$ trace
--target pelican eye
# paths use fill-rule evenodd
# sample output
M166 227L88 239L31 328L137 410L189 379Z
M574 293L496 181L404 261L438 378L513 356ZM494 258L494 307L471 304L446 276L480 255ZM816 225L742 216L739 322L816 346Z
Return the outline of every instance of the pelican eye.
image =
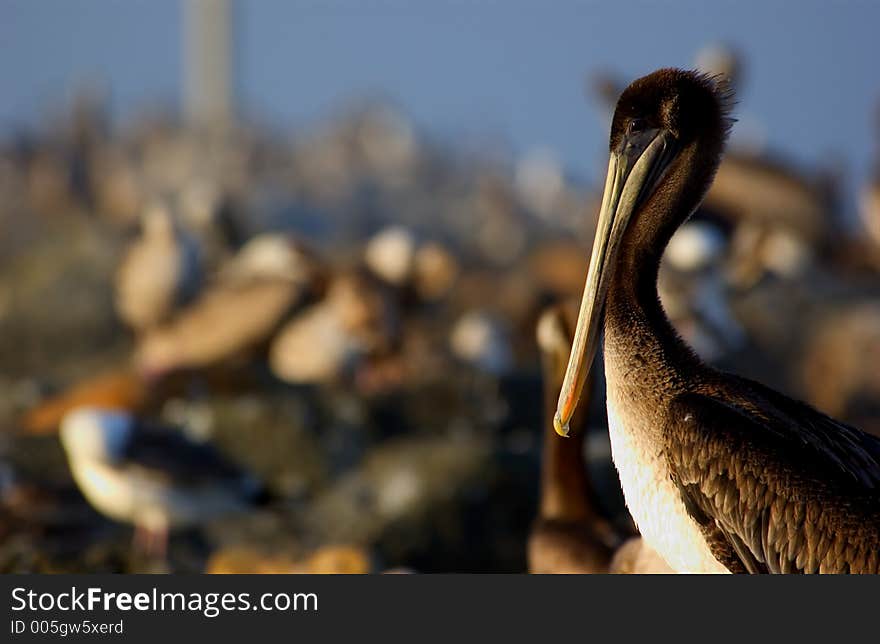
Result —
M647 128L647 123L645 119L641 118L634 118L629 121L628 128L628 134L635 134L639 133L643 131Z

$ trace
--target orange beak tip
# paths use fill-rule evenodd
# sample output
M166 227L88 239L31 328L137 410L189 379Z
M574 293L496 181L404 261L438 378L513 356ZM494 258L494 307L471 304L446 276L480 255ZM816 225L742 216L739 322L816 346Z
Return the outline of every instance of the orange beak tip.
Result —
M568 437L570 429L568 422L563 423L561 419L560 414L557 412L554 417L554 428L557 434L562 437Z

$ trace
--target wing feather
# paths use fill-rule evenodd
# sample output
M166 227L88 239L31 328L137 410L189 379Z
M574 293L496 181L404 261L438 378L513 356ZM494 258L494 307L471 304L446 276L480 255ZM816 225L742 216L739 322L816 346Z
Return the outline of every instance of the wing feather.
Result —
M748 383L736 389L743 395L721 395L716 391L679 395L668 408L666 453L673 479L688 511L701 528L715 557L733 572L860 572L877 573L880 545L880 440L826 417L813 409L754 383Z

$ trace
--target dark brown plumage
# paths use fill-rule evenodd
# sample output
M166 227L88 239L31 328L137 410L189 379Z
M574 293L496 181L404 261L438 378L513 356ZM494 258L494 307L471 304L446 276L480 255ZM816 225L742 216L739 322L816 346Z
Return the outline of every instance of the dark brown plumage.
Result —
M555 423L564 431L597 341L596 325L604 324L609 423L614 457L628 505L646 540L677 570L699 572L878 572L880 544L880 441L762 385L715 370L702 363L675 333L658 300L656 284L660 257L672 233L697 208L717 169L730 121L727 114L730 96L714 79L692 72L663 69L633 83L621 96L612 126L610 176L599 224L604 237L596 242L580 323L584 340L575 344Z
M834 420L805 405L752 382L727 375L706 392L681 395L668 406L667 454L673 479L692 517L698 522L718 559L734 572L876 573L880 564L880 497L877 492L880 481L880 440Z

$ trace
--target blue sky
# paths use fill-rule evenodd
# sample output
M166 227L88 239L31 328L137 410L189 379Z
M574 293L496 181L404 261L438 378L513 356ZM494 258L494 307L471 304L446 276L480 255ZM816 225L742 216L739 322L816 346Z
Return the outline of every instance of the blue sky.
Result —
M236 83L241 111L287 127L309 123L353 98L378 95L390 98L431 134L443 137L502 137L517 152L538 146L552 149L574 174L593 180L604 167L603 148L606 136L595 104L584 98L584 79L593 69L613 69L629 80L664 65L689 66L697 50L714 40L732 42L747 55L748 69L740 99L741 130L759 127L773 148L810 167L840 159L857 182L865 175L874 147L874 121L880 94L880 3L872 0L742 1L623 1L360 0L236 0ZM181 6L175 0L0 0L0 134L37 122L83 81L99 81L110 90L114 112L123 116L144 103L177 105L180 96Z

